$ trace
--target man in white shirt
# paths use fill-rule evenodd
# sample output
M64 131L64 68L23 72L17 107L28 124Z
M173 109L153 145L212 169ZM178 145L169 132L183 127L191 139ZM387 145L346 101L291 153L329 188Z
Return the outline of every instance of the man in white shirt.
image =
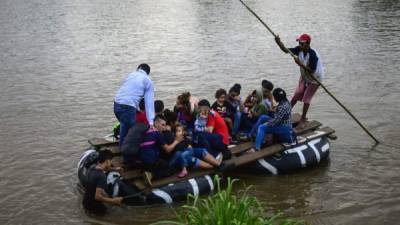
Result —
M122 84L117 93L114 99L114 112L117 118L120 123L120 138L119 143L120 147L122 146L124 139L128 132L131 127L135 124L136 118L136 110L139 109L139 102L144 97L146 116L150 126L153 126L155 114L154 109L154 91L153 84L149 77L150 71L149 65L145 64L140 64L135 72L130 73L125 79Z
M321 59L317 51L310 47L311 36L307 34L301 34L296 40L299 44L297 47L288 49L295 55L298 56L295 60L296 64L299 64L301 76L299 82L294 95L291 101L292 108L298 101L302 101L304 103L303 108L300 127L302 126L307 119L306 115L310 106L310 103L312 98L318 89L319 85L310 75L311 73L317 79L321 82L324 77L324 73L322 64ZM279 47L286 53L288 52L280 40L278 35L275 40Z

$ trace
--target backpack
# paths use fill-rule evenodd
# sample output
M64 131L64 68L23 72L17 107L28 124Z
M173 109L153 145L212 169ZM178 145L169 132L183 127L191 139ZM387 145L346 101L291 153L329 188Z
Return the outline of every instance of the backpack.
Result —
M140 145L144 139L145 133L149 128L149 125L148 125L141 123L135 123L133 127L130 128L122 144L121 148L121 152L123 156L133 156L137 155L139 151Z

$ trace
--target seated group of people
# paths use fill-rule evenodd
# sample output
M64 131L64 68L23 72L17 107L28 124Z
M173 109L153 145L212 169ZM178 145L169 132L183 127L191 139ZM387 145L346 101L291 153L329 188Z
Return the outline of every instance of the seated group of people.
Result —
M293 142L294 138L291 117L291 106L283 89L279 88L273 89L273 84L269 81L263 79L260 90L253 90L243 101L240 95L241 86L236 84L227 91L223 89L218 89L215 94L216 101L212 105L205 99L199 101L188 92L183 93L178 96L173 110L164 109L164 103L160 100L154 101L155 116L154 124L145 131L141 140L138 153L135 157L140 161L146 170L151 172L153 177L163 177L171 175L175 169L179 171L177 176L181 178L187 176L189 168L209 169L214 168L224 170L229 167L221 161L232 157L228 148L228 144L237 144L240 138L248 140L255 137L254 147L251 151L260 150L265 141L266 134L272 134L281 142ZM143 98L139 105L140 111L136 111L136 123L149 124L146 117ZM128 164L132 159L124 159L124 163ZM123 157L133 157L129 155Z

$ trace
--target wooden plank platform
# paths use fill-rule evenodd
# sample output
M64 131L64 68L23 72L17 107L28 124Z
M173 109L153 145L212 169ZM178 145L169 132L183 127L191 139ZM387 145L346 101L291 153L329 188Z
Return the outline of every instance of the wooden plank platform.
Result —
M124 171L123 176L124 179L126 180L130 180L135 178L139 178L142 177L142 171L139 169L136 169L132 170Z
M92 138L88 140L89 144L90 144L95 147L102 147L107 146L118 145L118 140L112 141L107 140L104 138Z
M314 120L312 121L308 121L304 123L304 127L300 128L294 128L294 132L298 135L300 135L307 132L311 130L315 130L316 129L322 125L320 122Z

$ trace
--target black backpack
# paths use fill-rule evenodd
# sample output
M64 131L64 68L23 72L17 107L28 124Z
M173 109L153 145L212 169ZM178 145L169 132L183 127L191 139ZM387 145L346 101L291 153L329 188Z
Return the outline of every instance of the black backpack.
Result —
M135 123L133 127L130 128L126 136L122 145L121 150L122 155L129 156L133 156L137 155L139 151L140 145L144 139L145 133L149 128L149 125L142 123Z

